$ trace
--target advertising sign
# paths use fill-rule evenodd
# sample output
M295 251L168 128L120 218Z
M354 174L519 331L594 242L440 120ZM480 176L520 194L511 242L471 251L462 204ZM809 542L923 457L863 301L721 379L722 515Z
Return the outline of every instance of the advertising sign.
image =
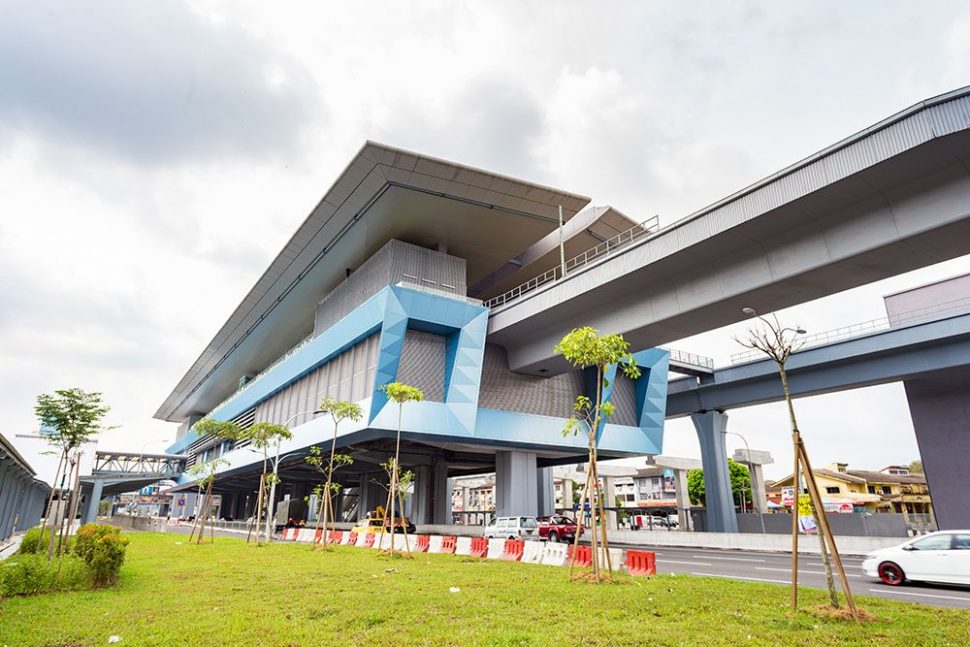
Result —
M784 507L792 507L794 500L794 487L781 487L781 505Z
M806 493L799 497L798 504L799 526L801 532L810 534L817 532L816 525L812 513L810 498Z
M663 492L675 492L675 479L674 470L671 468L664 468L663 473Z

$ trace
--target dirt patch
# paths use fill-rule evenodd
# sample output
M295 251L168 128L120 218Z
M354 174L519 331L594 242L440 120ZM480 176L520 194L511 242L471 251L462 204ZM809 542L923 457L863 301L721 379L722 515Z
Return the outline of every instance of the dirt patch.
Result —
M854 617L850 609L846 606L836 608L829 605L819 605L808 610L808 613L822 619L853 622L857 621L864 624L874 622L878 619L874 614L860 607L856 607L858 617Z

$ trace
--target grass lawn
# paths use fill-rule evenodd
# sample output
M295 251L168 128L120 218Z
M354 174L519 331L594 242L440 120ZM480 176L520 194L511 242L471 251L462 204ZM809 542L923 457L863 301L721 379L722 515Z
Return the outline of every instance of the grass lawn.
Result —
M970 645L970 612L868 598L858 599L879 621L865 626L818 618L806 611L791 618L786 612L788 587L708 578L661 576L650 578L620 578L620 584L598 586L567 582L567 569L443 555L418 555L414 560L390 559L370 549L338 547L331 552L314 552L308 545L291 543L257 547L240 540L217 538L215 545L188 545L183 535L129 533L132 540L119 585L115 589L8 599L0 602L0 645L104 645L112 634L122 637L121 645L467 645L783 644ZM804 608L824 603L824 592L804 589Z

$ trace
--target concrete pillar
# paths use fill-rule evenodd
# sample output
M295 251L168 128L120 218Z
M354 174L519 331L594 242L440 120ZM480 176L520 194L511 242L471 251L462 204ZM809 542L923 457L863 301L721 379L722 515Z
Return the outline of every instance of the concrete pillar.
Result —
M562 501L561 505L563 509L569 510L573 510L574 503L573 502L574 481L571 479L563 478L561 485L561 492L560 496Z
M432 484L431 489L431 521L435 524L452 524L452 495L451 482L448 476L448 465L444 462L435 462L431 469Z
M707 530L713 532L738 532L737 520L734 507L726 450L726 431L728 415L717 411L711 411L704 413L695 413L690 416L697 432L700 444L705 484L705 503L707 522Z
M532 452L510 451L496 452L496 516L537 515L538 507L536 454Z
M431 503L432 495L431 470L430 466L421 465L414 468L415 475L413 485L413 491L406 504L409 517L414 524L430 524L432 516Z
M911 416L936 519L940 530L949 530L970 528L970 508L967 504L967 494L970 490L970 472L967 468L967 458L970 453L970 386L958 376L904 381Z
M12 484L14 479L14 468L11 460L4 460L0 462L0 541L4 540L8 538L6 519L14 504L14 496Z
M767 501L765 484L762 465L773 464L773 458L769 452L756 450L737 449L734 454L733 459L737 462L744 465L748 468L751 485L751 495L754 511L760 514L767 514Z
M92 523L96 520L99 503L102 497L104 480L100 479L95 479L93 483L92 490L89 496L86 508L82 517L82 524Z
M616 506L615 483L615 478L611 476L601 476L602 483L603 503L603 508L612 507ZM605 510L605 519L607 526L607 530L617 530L617 515L615 511L609 510Z
M537 504L538 514L544 516L554 515L555 511L555 492L553 471L553 467L546 467L537 470Z
M675 487L675 493L678 510L678 527L684 531L693 530L692 518L690 513L691 507L690 499L688 491L688 470L684 469L674 469Z

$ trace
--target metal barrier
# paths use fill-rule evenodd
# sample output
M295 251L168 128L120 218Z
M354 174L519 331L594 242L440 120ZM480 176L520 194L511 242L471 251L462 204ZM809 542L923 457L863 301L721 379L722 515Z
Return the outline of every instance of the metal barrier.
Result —
M484 306L491 308L503 305L533 291L542 286L570 275L570 272L577 270L597 260L605 258L637 241L645 238L659 231L659 218L654 216L566 261L564 265L559 265L503 294L485 301Z

